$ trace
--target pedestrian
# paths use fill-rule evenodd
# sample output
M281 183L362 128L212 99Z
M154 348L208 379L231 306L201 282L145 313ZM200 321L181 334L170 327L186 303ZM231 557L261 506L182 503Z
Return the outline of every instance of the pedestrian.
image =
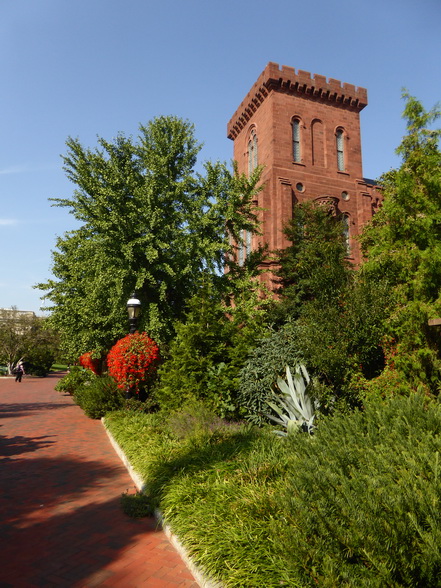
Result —
M25 373L23 361L21 359L17 364L15 368L14 373L16 374L15 381L20 383L22 379L22 377Z

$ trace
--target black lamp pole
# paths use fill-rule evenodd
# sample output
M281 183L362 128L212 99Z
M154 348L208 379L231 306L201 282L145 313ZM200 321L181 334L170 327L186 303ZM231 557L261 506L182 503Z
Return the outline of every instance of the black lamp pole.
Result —
M140 313L140 309L141 303L136 297L134 292L130 298L127 302L127 308L130 328L128 333L133 334L137 331L138 320ZM131 399L131 392L129 387L127 387L126 392L126 399Z
M138 320L140 313L141 302L135 297L135 293L133 293L130 298L127 302L127 308L130 328L129 333L133 334L137 331Z

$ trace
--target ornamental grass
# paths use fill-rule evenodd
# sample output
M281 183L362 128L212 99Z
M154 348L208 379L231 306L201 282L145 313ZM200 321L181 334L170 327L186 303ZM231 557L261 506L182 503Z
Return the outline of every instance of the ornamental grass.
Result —
M118 412L106 416L106 423L145 483L145 492L150 501L161 509L166 521L185 547L193 560L209 577L227 587L377 587L441 587L441 495L440 460L441 406L415 394L407 398L373 399L368 401L363 411L322 419L314 436L298 433L280 439L268 429L258 429L248 425L217 424L212 427L192 427L187 436L173 434L169 416L161 413L147 415Z

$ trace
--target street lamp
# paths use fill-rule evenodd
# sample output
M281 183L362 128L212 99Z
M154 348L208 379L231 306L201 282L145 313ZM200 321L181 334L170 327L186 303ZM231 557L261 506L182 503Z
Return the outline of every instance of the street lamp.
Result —
M140 300L135 297L135 293L133 293L130 298L127 302L127 308L129 320L130 330L130 334L134 334L136 332L138 320L140 314L140 310L141 304Z

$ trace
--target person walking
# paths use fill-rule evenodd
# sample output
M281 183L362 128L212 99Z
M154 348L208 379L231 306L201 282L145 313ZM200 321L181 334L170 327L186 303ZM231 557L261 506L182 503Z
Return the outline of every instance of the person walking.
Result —
M17 364L15 370L14 370L16 375L15 380L15 382L19 382L20 383L22 379L22 377L25 373L23 361L21 359Z

